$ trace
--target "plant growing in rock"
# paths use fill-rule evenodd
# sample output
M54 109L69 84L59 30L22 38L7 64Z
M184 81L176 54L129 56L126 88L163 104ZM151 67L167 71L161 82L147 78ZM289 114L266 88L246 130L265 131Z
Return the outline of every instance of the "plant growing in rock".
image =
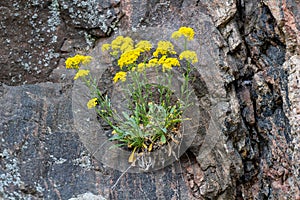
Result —
M196 52L188 50L188 42L194 38L194 32L192 28L186 27L182 27L172 34L172 38L176 40L182 37L184 50L178 55L174 48L173 42L167 41L159 41L155 49L149 40L141 40L136 43L129 37L119 36L109 44L103 44L102 51L108 53L112 58L112 62L118 65L119 71L112 78L115 85L122 89L120 91L126 97L127 101L121 102L123 109L119 110L115 109L110 97L99 90L96 79L99 77L93 77L89 70L81 69L81 65L85 65L91 61L92 57L88 56L78 55L71 57L66 60L66 68L75 69L77 72L74 79L82 79L89 89L92 97L87 103L88 109L94 109L102 120L112 128L112 136L108 139L115 142L115 147L124 147L131 152L127 162L134 162L136 154L141 154L153 151L170 142L178 143L181 137L180 128L183 120L190 120L183 117L183 112L189 105L189 96L188 85L190 80L191 64L198 62ZM181 60L184 60L185 70L181 73L184 81L181 86L179 98L177 97L172 89L174 70L182 66ZM153 83L153 77L149 77L150 73L155 74Z

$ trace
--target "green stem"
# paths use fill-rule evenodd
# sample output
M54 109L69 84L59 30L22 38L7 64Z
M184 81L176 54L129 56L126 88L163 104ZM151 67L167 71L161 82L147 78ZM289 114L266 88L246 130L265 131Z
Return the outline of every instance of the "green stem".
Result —
M184 37L184 51L188 50L187 49L187 39L188 38Z

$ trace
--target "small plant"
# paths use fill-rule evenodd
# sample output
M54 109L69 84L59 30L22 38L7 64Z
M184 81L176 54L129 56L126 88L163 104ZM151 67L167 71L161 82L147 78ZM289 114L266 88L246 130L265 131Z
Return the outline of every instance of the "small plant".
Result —
M142 153L154 151L167 143L172 142L178 144L181 137L180 130L183 120L188 120L183 117L183 112L189 105L189 94L188 85L190 80L191 64L198 62L196 52L188 50L188 42L194 38L194 32L192 28L186 27L182 27L171 35L173 39L183 38L183 43L184 51L178 55L174 49L174 45L169 41L159 41L155 49L150 41L142 40L136 43L129 37L119 36L109 44L103 44L102 51L109 54L112 58L112 63L117 63L119 70L112 78L114 83L120 87L122 92L129 101L123 102L122 107L127 108L122 111L114 109L111 100L107 95L102 93L98 87L96 79L89 70L81 69L80 66L87 64L93 59L89 56L77 55L66 60L66 68L75 69L77 72L74 79L81 78L90 90L92 98L87 103L88 109L94 109L100 118L112 128L112 136L108 139L115 142L115 147L121 147L125 148L131 152L128 162L134 162L136 153ZM185 70L181 71L184 80L180 90L180 95L177 97L172 89L172 82L174 74L174 68L180 68L182 64L181 60L184 61ZM155 82L149 80L149 71L156 73Z

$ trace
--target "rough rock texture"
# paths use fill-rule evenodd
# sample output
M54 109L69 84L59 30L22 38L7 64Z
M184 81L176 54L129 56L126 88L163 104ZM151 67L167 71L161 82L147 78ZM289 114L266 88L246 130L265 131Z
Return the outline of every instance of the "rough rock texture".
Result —
M0 2L1 18L1 67L0 82L5 83L0 86L0 198L9 199L83 199L88 195L96 199L190 199L300 199L300 176L299 172L300 146L300 130L299 126L300 114L300 0L288 1L263 0L211 1L202 0L158 1L134 0L112 1L33 1L4 1ZM197 42L195 46L201 58L198 69L207 86L208 94L205 98L210 105L207 111L213 120L206 125L206 129L201 131L217 142L211 147L201 143L201 137L195 140L194 144L178 162L159 171L142 174L125 174L115 188L111 188L120 176L120 172L105 167L92 156L81 143L73 124L71 99L72 87L72 72L63 70L63 58L76 50L84 50L87 46L99 48L93 39L109 36L120 19L119 25L120 31L144 29L146 27L167 27L175 29L183 25L195 28ZM6 86L24 83L46 82L32 85L16 86Z
M93 46L95 39L110 35L121 17L119 6L119 1L97 0L87 1L41 0L16 0L12 1L8 0L4 0L0 2L0 17L1 21L0 30L1 40L2 47L0 51L0 62L1 68L0 81L10 85L18 85L24 83L33 83L50 80L48 77L53 69L57 67L60 59L65 57L66 53L74 52L74 50L84 50Z

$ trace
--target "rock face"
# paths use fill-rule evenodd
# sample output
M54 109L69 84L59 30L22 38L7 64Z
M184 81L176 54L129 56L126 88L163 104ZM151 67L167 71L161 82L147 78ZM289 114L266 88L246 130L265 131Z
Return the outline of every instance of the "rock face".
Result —
M97 38L104 37L111 34L116 24L121 17L119 6L119 1L75 1L53 0L11 1L3 0L0 4L1 15L0 13L1 23L0 30L2 47L0 51L0 63L2 71L0 76L0 80L5 83L11 85L18 85L24 83L34 83L49 80L49 76L53 69L57 67L60 59L67 53L74 52L74 50L81 50L91 48Z
M0 199L83 199L87 198L102 199L300 199L300 176L299 172L300 146L300 73L300 1L251 0L237 1L196 1L192 0L168 1L150 1L142 0L138 2L132 0L116 1L4 1L0 2L1 18L1 41L3 45L0 51L1 58L0 91L0 140ZM77 51L91 50L95 54L99 53L100 46L112 32L131 30L139 31L149 27L174 30L183 25L193 27L196 33L196 43L193 44L201 58L197 68L207 87L202 100L210 105L204 108L211 120L205 121L201 131L207 138L197 137L189 150L175 163L161 170L149 173L137 174L124 174L117 185L112 188L122 174L98 162L81 142L73 123L72 102L72 72L63 70L63 62L65 57ZM158 31L153 38L163 33Z

